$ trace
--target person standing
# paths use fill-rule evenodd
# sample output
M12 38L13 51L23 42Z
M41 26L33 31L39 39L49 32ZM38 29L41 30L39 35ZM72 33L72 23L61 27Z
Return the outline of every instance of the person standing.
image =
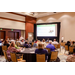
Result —
M62 35L61 42L65 41L64 40L64 37Z

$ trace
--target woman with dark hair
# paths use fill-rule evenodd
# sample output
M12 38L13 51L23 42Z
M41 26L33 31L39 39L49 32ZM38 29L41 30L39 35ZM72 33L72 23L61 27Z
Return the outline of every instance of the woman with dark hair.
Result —
M4 41L4 46L7 46L7 48L10 46L7 40Z
M69 41L66 42L68 43L64 44L68 46L68 51L69 49L70 44L71 46L71 42Z

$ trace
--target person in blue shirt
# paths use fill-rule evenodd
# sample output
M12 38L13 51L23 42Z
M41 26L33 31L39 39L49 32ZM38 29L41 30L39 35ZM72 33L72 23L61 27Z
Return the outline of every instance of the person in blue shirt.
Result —
M39 43L38 45L38 49L35 50L35 53L38 54L45 54L46 55L46 59L47 61L48 52L45 48L44 50L44 47L42 43Z
M55 51L55 48L53 44L52 46L52 41L49 41L49 43L46 47L46 48L50 48L51 51Z

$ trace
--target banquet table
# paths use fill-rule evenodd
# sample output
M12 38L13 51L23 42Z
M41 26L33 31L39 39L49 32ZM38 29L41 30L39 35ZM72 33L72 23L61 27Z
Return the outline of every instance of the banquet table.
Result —
M27 61L25 62L36 62L36 56L35 52L36 48L34 47L30 48L23 48L20 53L19 51L17 54L23 54L23 59ZM48 54L49 56L50 58L50 54Z

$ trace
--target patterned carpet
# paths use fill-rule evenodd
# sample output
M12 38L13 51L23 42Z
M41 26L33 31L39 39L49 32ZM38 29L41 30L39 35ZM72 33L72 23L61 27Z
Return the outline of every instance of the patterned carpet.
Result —
M58 53L58 57L60 58L60 62L66 62L67 56L65 54L68 54L68 51L65 52L65 49L63 47L61 47L61 52L60 49L58 49L59 53ZM6 62L5 57L4 56L0 56L0 62ZM64 54L64 53L66 53Z

